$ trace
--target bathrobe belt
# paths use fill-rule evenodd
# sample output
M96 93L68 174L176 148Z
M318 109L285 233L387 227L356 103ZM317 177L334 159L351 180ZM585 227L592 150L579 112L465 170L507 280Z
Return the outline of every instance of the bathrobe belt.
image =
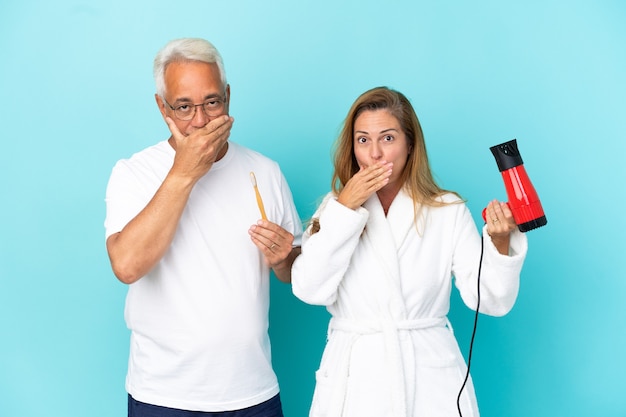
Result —
M338 379L335 384L331 400L329 416L337 417L341 416L347 389L347 384L352 348L359 336L379 333L383 334L385 347L390 365L391 376L392 410L394 416L403 417L407 416L406 391L404 372L400 342L399 331L416 330L438 327L448 327L452 330L451 324L446 317L395 321L391 320L356 320L333 317L330 321L328 331L329 339L332 332L339 331L351 334L348 345L343 351L338 372Z

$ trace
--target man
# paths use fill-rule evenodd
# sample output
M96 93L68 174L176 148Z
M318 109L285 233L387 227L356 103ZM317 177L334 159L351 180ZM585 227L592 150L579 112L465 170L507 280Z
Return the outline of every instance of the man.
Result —
M230 93L221 56L211 43L201 39L179 39L168 43L157 55L154 62L154 75L157 88L156 103L171 133L171 137L115 164L106 191L106 245L113 271L119 280L129 285L124 316L132 335L126 386L129 396L129 416L282 416L277 377L272 369L268 325L270 267L280 281L291 282L291 264L299 253L302 228L289 188L277 163L228 139L234 119L229 116ZM251 180L253 172L269 220L262 219Z

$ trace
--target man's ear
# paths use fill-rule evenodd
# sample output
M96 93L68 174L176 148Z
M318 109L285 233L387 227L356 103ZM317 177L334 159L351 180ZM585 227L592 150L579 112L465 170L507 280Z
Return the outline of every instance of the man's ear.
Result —
M225 98L226 110L226 114L229 114L230 102L230 86L231 85L227 84L225 90Z
M157 94L155 94L155 100L159 109L164 119L166 116L166 112L164 100Z

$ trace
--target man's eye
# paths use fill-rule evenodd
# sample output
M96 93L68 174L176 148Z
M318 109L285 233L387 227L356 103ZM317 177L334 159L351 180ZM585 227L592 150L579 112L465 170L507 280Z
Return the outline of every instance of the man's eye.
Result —
M192 106L186 105L181 105L177 107L176 110L182 112L189 112L191 107Z
M205 108L211 109L219 107L221 104L221 100L217 99L213 100L210 100L205 102L204 105Z

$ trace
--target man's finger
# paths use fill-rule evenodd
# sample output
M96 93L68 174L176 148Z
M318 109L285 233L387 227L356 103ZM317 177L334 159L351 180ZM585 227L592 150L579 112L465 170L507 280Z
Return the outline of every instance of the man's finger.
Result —
M227 132L232 126L233 118L227 115L224 115L212 120L208 123L202 128L208 133L216 132L223 133Z
M177 142L183 138L184 138L184 136L180 131L176 125L173 119L172 119L168 116L166 116L165 120L171 133L175 140Z

